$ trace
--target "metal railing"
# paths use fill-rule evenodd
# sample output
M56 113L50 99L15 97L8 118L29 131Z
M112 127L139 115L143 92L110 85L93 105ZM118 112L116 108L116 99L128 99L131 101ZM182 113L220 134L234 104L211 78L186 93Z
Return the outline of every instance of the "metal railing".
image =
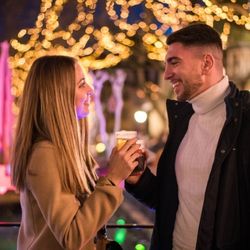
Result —
M125 224L121 225L115 224L107 224L106 227L109 228L118 228L135 229L153 229L153 225L151 224L135 224L131 223L133 224ZM18 227L20 226L20 222L0 222L0 227Z

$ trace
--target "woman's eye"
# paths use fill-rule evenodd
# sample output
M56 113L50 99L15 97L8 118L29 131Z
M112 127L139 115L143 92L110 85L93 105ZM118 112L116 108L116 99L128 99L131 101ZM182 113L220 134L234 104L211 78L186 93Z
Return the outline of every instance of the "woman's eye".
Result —
M80 79L79 86L80 87L86 86L85 85L86 83L84 79L82 79L81 81Z

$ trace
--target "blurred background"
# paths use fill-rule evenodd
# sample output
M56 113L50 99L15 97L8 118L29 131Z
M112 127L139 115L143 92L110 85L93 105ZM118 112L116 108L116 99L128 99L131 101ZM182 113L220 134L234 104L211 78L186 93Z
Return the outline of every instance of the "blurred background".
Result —
M20 222L21 212L18 195L10 182L10 153L15 127L15 121L19 109L18 105L27 73L32 63L36 58L46 54L56 54L69 55L79 58L81 65L89 69L89 80L95 89L96 96L89 119L90 125L90 143L92 153L101 167L100 174L105 171L107 160L114 143L114 133L119 130L136 130L141 138L145 140L146 147L152 151L152 160L156 163L168 134L168 125L165 104L167 98L174 98L170 85L163 79L164 61L167 49L166 42L167 36L176 30L190 23L202 22L214 27L220 34L223 42L225 57L225 70L231 80L235 82L240 89L250 89L250 13L250 0L244 0L140 0L1 0L0 9L0 190L0 222ZM141 225L152 225L154 220L154 212L138 202L125 192L125 201L108 224L120 225L133 223ZM116 227L107 229L109 236L121 244L125 250L144 250L149 248L150 236L152 232L152 228L129 229ZM18 227L4 227L0 225L0 250L16 249L16 240Z

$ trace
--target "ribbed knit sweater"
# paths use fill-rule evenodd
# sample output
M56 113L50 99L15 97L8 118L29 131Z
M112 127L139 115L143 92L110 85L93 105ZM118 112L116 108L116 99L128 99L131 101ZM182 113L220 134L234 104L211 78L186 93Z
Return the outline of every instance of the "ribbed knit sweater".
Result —
M229 85L228 78L226 75L222 80L191 100L189 101L192 105L194 112L195 112L190 119L188 129L183 139L177 152L175 167L178 187L178 193L179 203L173 235L173 249L178 250L191 250L195 249L199 224L204 198L207 183L214 159L216 147L226 118L226 109L224 99L229 92Z

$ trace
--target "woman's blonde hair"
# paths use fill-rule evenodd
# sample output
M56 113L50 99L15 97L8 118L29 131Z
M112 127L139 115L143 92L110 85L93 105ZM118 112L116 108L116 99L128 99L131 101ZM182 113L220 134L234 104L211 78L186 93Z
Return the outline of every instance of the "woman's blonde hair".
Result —
M38 59L33 63L26 80L21 101L19 117L17 122L15 142L13 147L12 162L12 181L18 190L22 190L26 184L26 171L33 144L40 140L48 140L54 145L58 159L58 163L59 171L62 182L62 188L67 191L77 194L84 192L90 193L94 186L97 178L94 167L95 163L89 152L88 143L88 129L86 119L78 120L76 115L75 106L75 90L76 86L75 79L75 67L76 61L74 58L63 56L45 56Z

